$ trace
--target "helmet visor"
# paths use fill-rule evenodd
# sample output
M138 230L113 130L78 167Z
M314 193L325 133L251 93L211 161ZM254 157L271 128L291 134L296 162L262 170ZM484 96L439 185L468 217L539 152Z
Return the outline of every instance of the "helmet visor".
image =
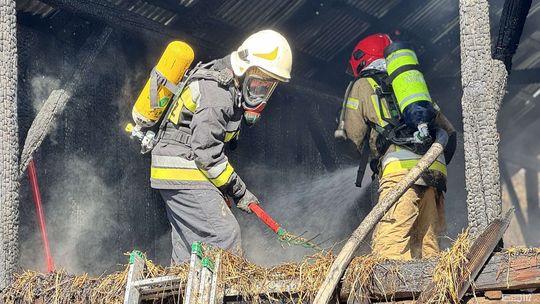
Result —
M278 80L272 78L261 71L257 69L252 72L247 74L244 81L243 88L243 95L245 103L250 107L255 107L264 102L267 102L274 90L277 85Z

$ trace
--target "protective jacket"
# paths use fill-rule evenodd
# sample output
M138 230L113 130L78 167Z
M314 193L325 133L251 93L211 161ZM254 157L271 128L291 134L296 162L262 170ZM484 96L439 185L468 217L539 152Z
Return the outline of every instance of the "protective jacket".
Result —
M405 174L416 165L421 156L404 147L388 143L372 126L376 125L384 127L388 124L382 117L390 117L385 98L380 99L376 92L379 85L375 79L368 77L363 77L355 81L346 102L344 118L344 129L348 138L353 142L357 149L361 153L364 140L368 137L372 158L379 161L372 168L383 178L390 175ZM418 185L433 186L440 190L446 190L446 165L450 160L454 152L455 146L447 148L445 155L441 155L420 178L417 182ZM454 127L439 110L435 120L435 125L447 131L449 135L455 134ZM381 114L381 108L384 113Z
M244 183L235 171L224 152L225 144L230 141L238 139L243 111L240 102L240 96L235 89L233 80L228 84L224 84L214 79L205 79L198 77L196 73L187 84L182 92L178 101L171 109L162 135L152 152L151 179L151 188L162 189L213 189L218 188L223 193L234 198L239 198L247 191ZM231 69L229 56L217 61L210 69L217 71L225 69Z

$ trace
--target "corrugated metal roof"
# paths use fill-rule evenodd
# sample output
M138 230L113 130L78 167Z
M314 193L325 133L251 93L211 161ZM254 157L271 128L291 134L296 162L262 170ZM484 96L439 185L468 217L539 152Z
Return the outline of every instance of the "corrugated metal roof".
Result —
M248 29L253 30L263 25L268 26L273 26L281 23L293 14L306 0L291 1L287 0L260 1L246 0L240 0L238 1L225 1L218 9L214 15L215 18L223 21L231 25Z
M178 4L180 4L182 6L186 7L190 7L194 5L194 4L198 2L198 0L177 0Z
M536 68L540 67L540 30L537 30L532 34L528 37L522 37L518 50L514 56L513 61L513 69L519 69Z
M141 0L134 1L130 0L107 0L110 2L120 7L128 10L147 18L162 24L166 26L175 20L177 16L176 13L170 11L160 7Z
M303 51L309 54L325 61L329 61L335 57L343 48L348 46L355 40L364 33L369 26L369 24L353 14L343 10L331 10L315 19L309 24L305 26L303 31L301 31L294 41L295 45Z
M368 14L378 18L382 18L384 16L394 7L401 1L399 0L371 0L367 1L365 0L361 1L355 0L346 0L345 3L358 9Z
M451 0L431 0L422 5L409 14L400 22L399 26L406 29L426 32L424 30L445 29L446 25L453 20L458 14L458 2Z
M540 12L540 2L538 1L537 1L533 4L532 4L530 9L529 12L528 16L530 16L538 12L539 10Z
M16 2L16 6L17 10L18 10L45 18L51 16L58 11L57 9L39 1L35 0L21 0Z
M458 76L460 73L460 64L459 49L459 45L452 50L435 62L419 62L428 79L431 78L435 78L443 76Z
M459 15L456 15L453 19L449 21L446 25L441 28L440 32L436 33L432 38L431 41L434 45L435 44L441 41L446 35L452 31L459 31Z
M336 0L342 5L334 7L326 5L324 1L319 2L322 9L310 19L291 31L290 38L296 48L324 61L330 61L342 50L364 34L370 25L360 16L355 15L354 11L358 10L376 18L382 18L398 4L400 0ZM445 53L450 46L454 49L448 54L433 54L428 58L437 58L437 62L430 62L430 73L442 73L447 74L460 73L455 61L459 59L459 44L454 43L459 29L458 2L451 0L428 0L411 11L404 11L400 20L395 20L399 27L413 34L414 39L426 46L431 51L444 48ZM243 32L251 32L263 26L273 26L281 24L292 17L295 12L304 7L308 0L284 0L262 1L244 0L224 1L212 12L212 22L192 33L193 37L210 39L218 45L225 45L230 43L231 36L224 37L212 35L212 27L225 23L241 30L233 39ZM177 17L176 13L144 0L106 0L115 5L165 25L170 25ZM522 41L514 60L514 68L521 69L540 66L540 33L536 32L528 37L522 37ZM58 10L37 0L18 0L16 9L43 17L51 16ZM492 18L500 15L505 0L493 0L490 4ZM168 3L186 7L192 6L200 0L176 0ZM536 1L531 7L529 16L540 13L540 2ZM418 44L417 51L420 56L427 49ZM538 26L538 22L529 17L527 24ZM496 34L497 22L493 22L493 33Z

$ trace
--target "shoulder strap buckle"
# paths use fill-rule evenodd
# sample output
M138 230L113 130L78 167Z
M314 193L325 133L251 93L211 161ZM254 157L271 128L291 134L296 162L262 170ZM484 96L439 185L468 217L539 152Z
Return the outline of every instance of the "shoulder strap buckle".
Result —
M158 100L158 90L160 86L164 87L172 93L174 94L178 89L178 85L177 85L168 79L160 72L155 68L151 71L150 82L150 105L152 109L156 109L165 105L160 104L160 100Z

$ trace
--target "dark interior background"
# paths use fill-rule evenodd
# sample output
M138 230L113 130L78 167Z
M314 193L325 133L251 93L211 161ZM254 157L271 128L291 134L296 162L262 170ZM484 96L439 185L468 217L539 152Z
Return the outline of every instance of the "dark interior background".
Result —
M251 190L260 197L267 211L291 231L311 235L320 233L326 245L338 248L371 208L369 171L362 188L354 187L356 165L336 151L333 139L336 115L349 77L344 73L350 52L357 41L369 33L386 32L394 39L413 42L433 96L458 130L462 131L458 1L442 0L334 1L288 0L261 1L239 0L108 0L77 1L57 0L17 0L19 59L19 113L21 146L33 119L50 93L66 84L87 41L110 26L113 32L58 121L54 130L35 155L53 254L57 265L73 272L101 273L118 269L118 265L127 261L123 253L135 248L143 250L152 259L167 265L170 253L169 230L163 204L158 193L149 188L149 157L138 154L138 145L122 130L131 117L131 108L151 69L168 43L174 39L185 40L193 46L198 61L205 61L224 56L237 48L248 35L260 29L271 28L281 31L293 47L293 77L290 83L278 87L259 124L252 128L244 128L238 149L229 153L232 162ZM532 220L538 213L538 176L540 143L537 139L540 90L540 1L533 2L509 80L508 91L500 112L501 162L506 192L513 190L512 177L526 170L526 187L519 191L527 194L523 210L526 220L518 224L527 245L539 245L540 238L532 233L537 228ZM301 258L308 250L280 246L275 237L254 216L235 212L242 227L245 255L255 262L269 264ZM24 268L44 269L40 239L27 180L23 179L21 187L21 263ZM449 241L466 225L463 143L460 139L457 153L449 169L450 180L447 196L447 220ZM490 1L492 35L496 36L503 0ZM510 195L509 203L521 206L520 200ZM361 252L370 251L366 243Z

